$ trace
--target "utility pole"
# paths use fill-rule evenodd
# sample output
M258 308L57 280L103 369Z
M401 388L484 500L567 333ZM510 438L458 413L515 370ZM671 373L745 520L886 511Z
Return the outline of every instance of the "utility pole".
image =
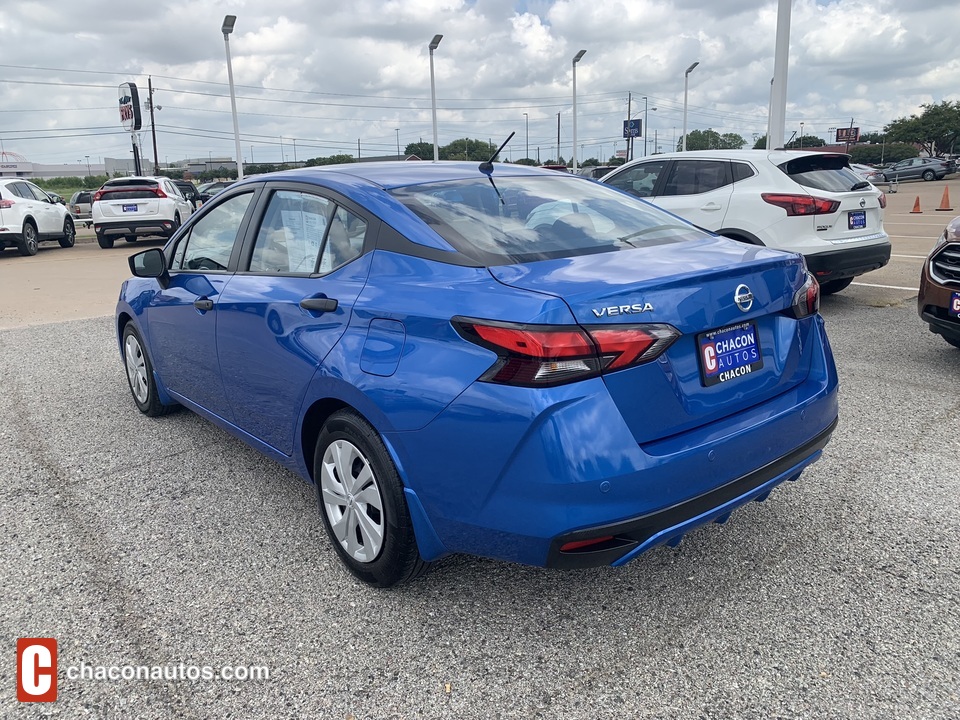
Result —
M850 143L849 138L850 138L850 134L848 133L847 137L845 153L849 154L849 147ZM854 124L854 118L851 118L849 129L852 131Z
M556 163L560 165L560 156L561 136L560 111L557 114L557 152Z
M148 98L150 114L151 128L153 146L154 164L154 174L159 174L158 167L159 167L156 134L155 128L154 113L153 91L152 84L152 77L148 75Z
M626 147L627 154L626 161L630 161L632 158L631 148L632 150L632 134L629 128L631 116L632 104L632 92L628 92L627 132Z

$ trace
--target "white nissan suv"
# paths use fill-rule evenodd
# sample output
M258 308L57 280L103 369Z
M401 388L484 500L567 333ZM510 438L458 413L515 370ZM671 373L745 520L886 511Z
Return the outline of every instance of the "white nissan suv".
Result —
M109 180L93 195L92 220L100 248L112 248L117 237L122 237L128 242L134 242L141 236L155 236L170 237L193 212L192 203L184 197L171 179L166 177L139 177L135 176Z
M808 267L820 281L822 294L831 294L846 288L856 276L884 266L890 259L891 245L882 223L886 199L882 192L850 169L848 156L844 154L778 150L715 150L662 154L630 162L602 177L599 181L643 198L707 230L736 240L803 254Z

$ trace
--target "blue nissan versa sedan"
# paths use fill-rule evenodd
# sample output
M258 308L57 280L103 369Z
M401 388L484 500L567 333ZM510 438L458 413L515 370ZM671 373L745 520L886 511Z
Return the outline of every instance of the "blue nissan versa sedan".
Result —
M232 185L203 206L161 249L148 249L129 258L134 277L123 283L116 318L119 343L134 401L142 413L155 417L183 404L315 484L323 523L342 562L361 580L383 588L410 580L443 555L461 552L557 569L621 564L706 522L725 520L738 505L765 498L783 480L794 480L819 457L837 422L837 374L819 310L819 287L799 256L713 236L624 192L574 176L507 164L393 162L307 168L258 176Z

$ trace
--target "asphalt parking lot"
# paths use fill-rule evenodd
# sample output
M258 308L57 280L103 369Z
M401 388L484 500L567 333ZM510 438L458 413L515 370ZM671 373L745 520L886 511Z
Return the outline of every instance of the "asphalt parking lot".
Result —
M0 665L0 713L3 717L180 718L818 718L958 718L960 709L960 352L929 333L916 314L919 266L943 225L960 212L936 212L945 186L960 204L960 181L903 184L889 199L885 223L895 245L892 263L821 303L841 378L841 422L822 458L796 482L735 513L729 523L698 529L675 548L658 548L621 569L550 571L462 557L447 558L411 586L379 593L351 579L327 544L311 487L188 411L153 420L140 415L129 398L110 317L130 246L105 251L90 243L44 249L32 259L0 253L0 519L5 537L0 552L0 623L11 661ZM53 705L21 705L15 701L12 652L19 637L57 637L61 665L256 665L269 667L269 680L87 681L59 678L59 700ZM923 214L908 213L919 196Z

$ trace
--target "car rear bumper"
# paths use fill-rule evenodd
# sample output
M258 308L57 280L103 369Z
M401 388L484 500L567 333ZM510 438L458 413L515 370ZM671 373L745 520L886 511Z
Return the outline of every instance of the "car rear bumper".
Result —
M888 263L891 255L891 244L888 240L881 243L860 247L852 247L806 255L805 259L809 270L817 277L818 281L823 282L857 276L882 267Z
M96 233L106 237L132 235L156 235L171 236L176 227L172 220L159 218L147 220L94 221L94 228Z

